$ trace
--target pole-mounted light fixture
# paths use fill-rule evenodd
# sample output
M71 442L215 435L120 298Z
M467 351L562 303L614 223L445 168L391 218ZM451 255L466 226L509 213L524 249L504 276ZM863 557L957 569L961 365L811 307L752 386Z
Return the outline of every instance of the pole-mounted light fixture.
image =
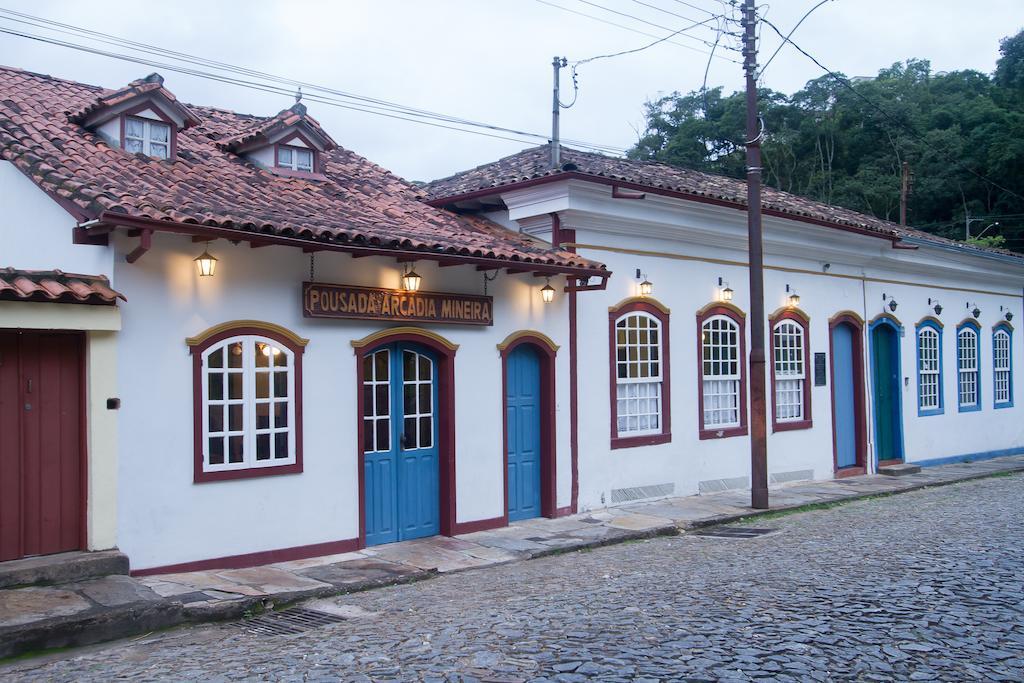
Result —
M788 301L788 306L792 308L798 307L800 303L800 297L797 293L795 289L791 288L791 287L788 283L786 286L786 291L789 292Z
M933 307L933 312L934 310L936 316L941 315L943 308L937 299L933 299L929 298L928 301L928 305Z
M548 278L545 285L541 289L541 294L542 300L545 304L553 302L555 293L555 289L550 284L550 278Z
M419 290L422 282L422 277L410 266L408 270L403 274L402 278L403 288L409 292L415 292Z
M729 286L728 282L724 281L720 276L718 279L718 283L720 290L720 300L724 302L731 302L733 298L734 292Z
M208 242L202 254L194 259L200 277L205 277L214 276L218 259L211 255L208 251L208 246Z

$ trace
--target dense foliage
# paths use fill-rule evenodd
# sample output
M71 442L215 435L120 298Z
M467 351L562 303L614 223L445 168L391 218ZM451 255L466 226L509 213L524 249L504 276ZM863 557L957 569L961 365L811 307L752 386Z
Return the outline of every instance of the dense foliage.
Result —
M792 96L762 88L758 96L766 131L763 149L766 182L779 189L895 221L899 221L901 166L908 161L914 177L907 218L910 226L963 240L966 213L973 217L998 217L971 223L975 235L997 219L999 223L984 234L1006 237L1006 246L1024 252L1024 31L1002 41L996 71L991 76L977 71L932 72L928 61L910 60L880 71L875 78L846 81L827 75L809 82ZM744 177L744 93L723 94L721 87L681 94L677 93L647 104L647 131L629 154L632 158L652 159L739 178Z

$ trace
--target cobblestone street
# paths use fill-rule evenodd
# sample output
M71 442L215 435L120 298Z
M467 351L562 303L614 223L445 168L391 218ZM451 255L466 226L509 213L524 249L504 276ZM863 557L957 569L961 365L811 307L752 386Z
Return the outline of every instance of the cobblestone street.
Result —
M603 680L1024 680L1024 475L992 478L770 519L746 525L777 529L776 533L745 540L687 535L654 539L437 578L433 580L320 601L346 615L347 621L288 636L255 635L232 625L196 627L0 667L1 680L233 680L237 679L562 681Z

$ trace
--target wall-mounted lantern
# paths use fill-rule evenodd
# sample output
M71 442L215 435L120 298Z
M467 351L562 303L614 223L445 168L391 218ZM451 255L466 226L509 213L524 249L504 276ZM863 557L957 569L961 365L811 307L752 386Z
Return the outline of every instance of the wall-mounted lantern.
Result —
M888 301L887 305L890 311L894 313L897 309L898 305L897 301L892 297L884 293L883 292L882 298L883 302Z
M208 242L206 247L204 248L204 252L199 256L194 259L200 277L209 277L214 275L218 259L211 255L208 251Z
M733 298L734 292L729 286L729 283L723 280L720 276L718 279L719 293L719 299L723 302L731 302Z
M645 297L651 295L653 291L653 283L648 278L646 273L641 273L641 270L637 267L635 276L637 280L642 280L638 285L638 290L640 295Z
M943 308L937 299L928 298L928 305L931 306L936 316L940 316L942 312Z
M1000 309L1001 312L1005 310L1004 318L1007 322L1012 321L1013 317L1013 313L1002 305L1001 304Z
M541 288L541 293L542 301L546 304L553 302L555 293L555 289L550 284L550 278L548 278L544 287Z
M976 303L970 304L968 302L967 307L971 309L971 315L977 320L982 312Z
M789 292L788 301L788 306L792 308L797 308L800 304L800 297L796 291L796 290L791 288L791 287L788 283L786 286L786 291Z
M403 274L402 278L403 288L409 292L415 292L419 290L422 282L422 277L411 267Z

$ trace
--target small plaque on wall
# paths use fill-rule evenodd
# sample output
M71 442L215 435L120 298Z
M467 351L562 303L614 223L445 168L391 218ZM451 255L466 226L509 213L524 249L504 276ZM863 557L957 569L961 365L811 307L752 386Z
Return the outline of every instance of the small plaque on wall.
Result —
M814 386L826 386L826 354L822 352L814 353Z

